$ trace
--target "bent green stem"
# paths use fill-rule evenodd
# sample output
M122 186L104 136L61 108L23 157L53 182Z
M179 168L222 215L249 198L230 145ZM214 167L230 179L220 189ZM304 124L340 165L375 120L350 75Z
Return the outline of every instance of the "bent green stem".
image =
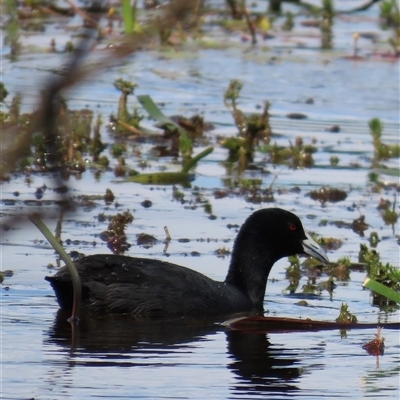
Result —
M31 222L35 225L46 238L54 249L65 263L70 271L74 292L73 305L71 317L70 316L69 321L72 325L79 321L79 313L81 301L81 284L80 279L78 273L74 264L61 245L55 237L50 231L40 218L38 214L32 214L29 218Z
M214 149L212 146L207 148L191 159L184 165L181 172L186 173L188 173L190 169L194 167L200 159L204 158L206 156L211 153Z

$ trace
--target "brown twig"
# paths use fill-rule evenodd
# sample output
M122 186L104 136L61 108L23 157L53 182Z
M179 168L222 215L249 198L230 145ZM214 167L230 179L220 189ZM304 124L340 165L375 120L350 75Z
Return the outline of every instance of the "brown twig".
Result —
M92 18L85 12L82 10L77 6L70 0L65 0L70 6L73 10L75 12L83 18L90 26L100 30L100 27L97 21L96 21Z
M164 226L164 230L166 235L165 245L163 251L165 254L169 246L169 244L172 238L171 237L168 229L167 226Z
M129 124L122 121L123 120L115 119L115 122L123 128L127 130L136 135L143 135L143 132L137 128Z
M257 44L256 34L253 23L252 23L249 12L245 5L245 0L243 0L242 4L243 12L244 15L252 38L252 43L253 45Z

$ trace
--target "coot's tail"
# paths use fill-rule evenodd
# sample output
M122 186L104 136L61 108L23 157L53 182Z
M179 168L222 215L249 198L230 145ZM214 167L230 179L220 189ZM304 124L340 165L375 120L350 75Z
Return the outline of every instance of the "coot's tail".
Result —
M59 279L55 276L46 276L45 278L51 285L55 293L60 308L67 311L71 311L73 306L73 288L71 280L67 282Z

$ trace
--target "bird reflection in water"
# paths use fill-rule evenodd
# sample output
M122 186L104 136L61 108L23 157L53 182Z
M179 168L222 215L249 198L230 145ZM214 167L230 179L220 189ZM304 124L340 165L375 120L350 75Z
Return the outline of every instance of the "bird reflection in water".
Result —
M271 344L268 333L251 333L232 330L210 320L186 319L134 321L134 325L122 316L108 316L104 318L90 318L82 320L72 338L70 325L66 320L66 314L60 311L45 340L49 345L56 345L70 351L72 356L77 348L79 356L75 357L71 365L98 366L138 366L138 356L145 352L150 353L140 360L140 366L160 365L160 355L179 355L180 350L191 348L201 349L200 341L213 340L213 335L224 332L226 336L227 359L221 360L221 364L226 363L233 376L236 383L229 388L233 395L257 395L278 392L285 395L297 390L296 383L303 370L298 366L300 361L298 354L291 348ZM196 354L193 353L193 363L196 364ZM225 353L221 345L221 354Z

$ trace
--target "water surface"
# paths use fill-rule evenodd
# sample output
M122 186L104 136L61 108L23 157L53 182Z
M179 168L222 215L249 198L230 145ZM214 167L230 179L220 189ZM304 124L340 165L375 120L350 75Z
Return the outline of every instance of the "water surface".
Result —
M163 112L168 115L200 113L216 127L206 137L217 146L214 152L199 164L190 188L178 188L184 195L184 202L174 200L172 187L121 183L110 169L98 178L89 170L80 177L69 179L70 195L76 199L82 194L103 195L108 187L116 196L116 202L109 206L99 199L94 208L79 207L64 217L62 235L67 250L90 254L109 251L99 234L107 228L107 222L99 222L97 216L130 210L136 219L127 228L128 239L133 245L127 254L164 259L190 267L218 280L224 280L230 258L217 258L215 251L223 247L231 249L237 231L228 224L240 226L252 210L275 205L298 213L308 230L343 240L343 246L328 254L332 261L345 256L357 262L360 244L368 244L369 233L377 231L381 240L377 248L383 261L399 266L398 225L386 226L377 207L381 198L393 201L397 192L389 187L376 194L367 180L374 152L367 122L376 116L384 122L383 142L390 144L398 143L399 121L398 63L371 57L362 63L345 60L341 56L352 52L352 32L374 30L384 39L386 34L377 28L377 5L358 17L340 18L335 26L335 49L331 52L319 52L319 40L299 25L293 34L277 34L276 38L252 48L241 40L240 35L218 33L226 44L225 49L205 49L154 51L138 53L94 76L65 93L71 109L89 108L103 115L105 122L110 113L116 112L119 94L112 85L116 78L132 79L139 85L134 94L149 94L157 102L163 102ZM384 329L386 353L378 358L367 354L361 346L375 337L376 330L310 332L272 333L241 333L206 321L195 324L184 321L141 323L123 320L103 321L83 321L74 338L64 316L57 317L58 308L52 291L43 277L56 271L57 260L54 252L33 226L26 222L14 223L1 233L2 270L13 270L13 276L5 278L1 290L2 366L2 399L99 399L103 398L174 399L277 399L346 398L397 399L399 395L399 332ZM244 112L258 112L265 99L271 102L271 122L274 142L285 146L301 135L306 143L316 142L315 168L295 170L270 164L266 154L256 151L255 162L264 167L264 173L248 172L244 176L262 179L262 189L274 185L273 203L252 203L238 190L232 190L227 197L219 198L213 192L225 189L227 151L220 146L217 138L235 135L236 131L230 112L223 103L223 96L230 79L239 79L245 84L238 104ZM360 322L377 323L399 321L399 311L386 312L372 306L369 293L361 288L366 272L352 271L350 281L338 282L333 294L307 295L300 290L308 279L302 278L297 294L287 294L286 260L280 260L272 270L264 304L267 315L335 321L342 303L347 303ZM54 192L55 182L48 174L34 174L28 183L24 176L16 176L1 185L1 216L3 221L38 210L45 213L47 223L53 230L60 212L53 202L61 197ZM40 87L65 61L64 54L41 54L27 49L15 62L3 61L4 82L10 93L23 92L23 109L30 110L36 106ZM141 150L141 156L126 157L128 165L134 169L145 159L149 166L145 172L165 167L172 171L180 169L173 159L156 159L150 151L151 145L131 142L132 148ZM347 200L323 206L306 195L324 184L348 191ZM69 33L61 28L65 22L55 21L45 32L22 38L27 47L32 41L43 47L57 30L59 46L69 38ZM364 214L369 227L363 237L349 229L320 225L321 220L350 222ZM158 238L157 244L148 249L136 245L136 234L145 232ZM377 45L367 40L359 42L364 55L372 54ZM173 240L164 253L164 226L168 227ZM290 120L285 115L295 112L307 115L306 120ZM39 203L35 198L36 187L48 187ZM88 62L94 62L108 50L102 49L94 52ZM211 203L214 220L205 212L202 201ZM339 166L335 168L329 163L332 155L340 157ZM102 132L104 142L112 142L104 124ZM327 127L340 125L340 133L327 132ZM338 2L338 7L355 6L358 2ZM141 207L142 200L152 200L152 208ZM398 167L399 159L386 161L387 166ZM297 306L298 300L307 300L308 307ZM398 178L386 176L387 182L398 183ZM153 121L146 120L144 126L153 127ZM130 107L138 104L132 95ZM301 191L289 192L296 185Z

